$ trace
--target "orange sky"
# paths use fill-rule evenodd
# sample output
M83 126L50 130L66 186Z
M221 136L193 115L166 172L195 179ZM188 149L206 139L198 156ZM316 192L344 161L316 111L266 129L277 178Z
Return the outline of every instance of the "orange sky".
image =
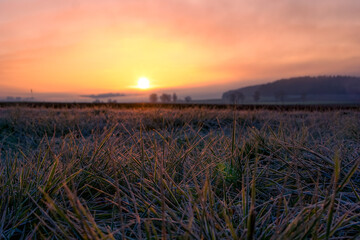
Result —
M151 91L182 90L193 86L197 87L194 97L200 91L205 91L208 86L218 90L218 97L222 94L221 90L288 77L303 75L341 74L360 75L360 0L329 0L305 1L281 0L276 1L260 0L104 0L100 1L90 0L0 0L0 97L28 92L32 89L38 93L95 94L109 92L133 93L138 77L145 76L149 78L153 87Z

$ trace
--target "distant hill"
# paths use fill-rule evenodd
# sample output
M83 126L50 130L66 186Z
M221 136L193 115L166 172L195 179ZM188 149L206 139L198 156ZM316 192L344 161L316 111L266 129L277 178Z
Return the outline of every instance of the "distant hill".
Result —
M236 99L237 102L255 102L254 95L259 95L259 102L283 101L296 102L312 101L329 102L360 102L360 77L342 76L324 76L312 77L306 76L304 77L300 77L278 80L270 83L251 86L225 92L222 97L223 101L232 102Z

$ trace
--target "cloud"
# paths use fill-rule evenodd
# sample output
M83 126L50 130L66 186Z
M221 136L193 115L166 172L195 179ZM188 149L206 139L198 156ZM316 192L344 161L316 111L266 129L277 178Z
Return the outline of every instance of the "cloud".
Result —
M123 97L128 96L128 95L121 93L105 93L101 94L97 94L85 95L80 95L80 97L83 97L97 99L108 98Z

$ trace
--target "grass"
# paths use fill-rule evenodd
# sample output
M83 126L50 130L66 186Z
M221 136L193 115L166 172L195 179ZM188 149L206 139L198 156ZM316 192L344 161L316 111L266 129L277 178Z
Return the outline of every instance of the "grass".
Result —
M360 112L351 110L315 111L284 111L280 112L264 110L242 111L197 108L187 109L116 109L104 108L64 109L13 107L0 108L0 239L229 239L355 239L360 237Z

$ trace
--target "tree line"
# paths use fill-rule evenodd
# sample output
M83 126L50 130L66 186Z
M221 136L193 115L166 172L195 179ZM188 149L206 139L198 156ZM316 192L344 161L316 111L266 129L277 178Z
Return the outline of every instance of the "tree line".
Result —
M242 92L237 91L230 94L228 100L233 104L243 103L246 97L245 96ZM253 99L256 103L257 102L260 100L260 93L259 91L255 91L253 95Z
M178 97L176 93L170 94L163 93L163 94L159 96L155 93L154 93L149 96L150 103L156 103L160 101L160 102L165 103L174 103L178 102ZM191 103L192 99L190 96L186 96L188 97L185 97L185 102L189 103L190 101Z
M230 103L235 104L243 103L245 99L245 95L241 92L239 91L235 91L231 93L230 93L227 99ZM283 102L286 100L287 94L285 91L281 90L274 92L274 99L279 102ZM254 102L258 103L261 97L260 90L259 92L258 90L254 92L252 96ZM307 93L303 93L305 92L301 93L300 98L301 101L304 102L307 100Z

